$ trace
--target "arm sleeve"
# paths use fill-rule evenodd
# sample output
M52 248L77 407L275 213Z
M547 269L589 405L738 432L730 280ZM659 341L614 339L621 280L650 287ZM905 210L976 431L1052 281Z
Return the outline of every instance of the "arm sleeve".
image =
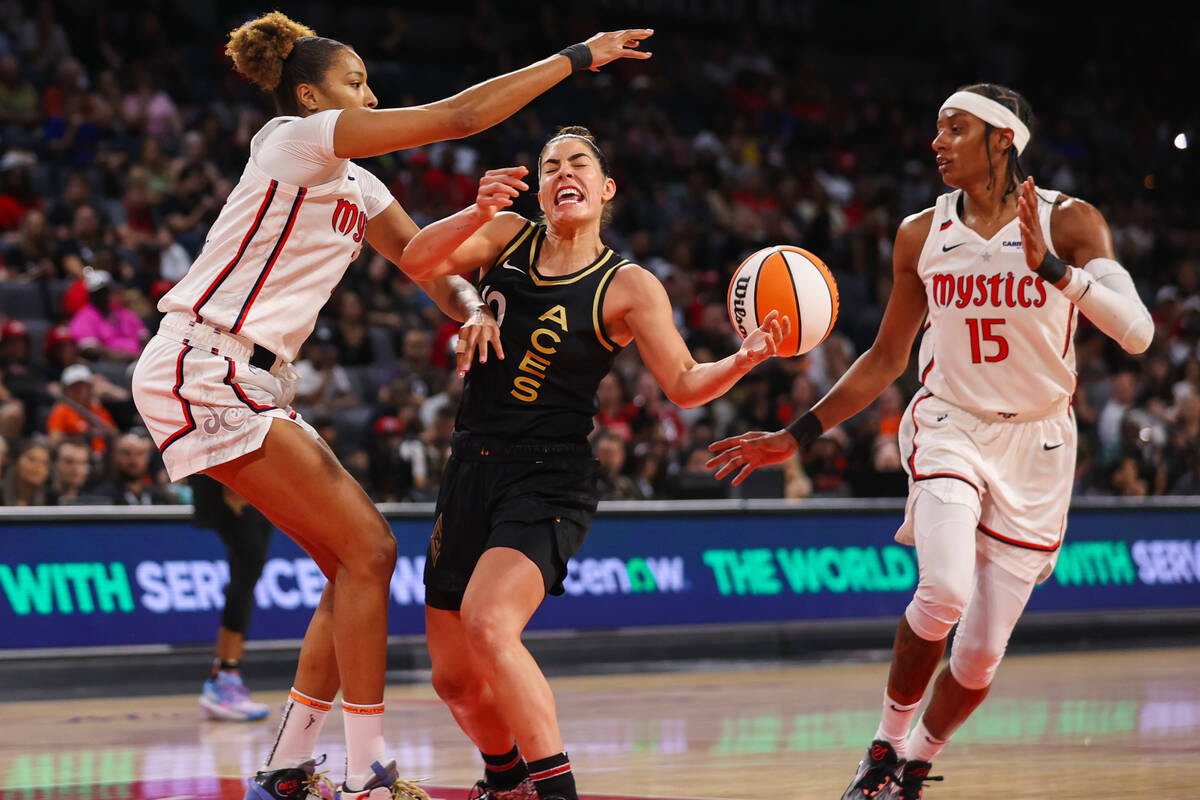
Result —
M366 213L368 218L373 218L388 208L395 199L384 183L378 178L367 170L355 165L355 173L360 183L360 189L363 195Z
M276 180L299 186L315 186L330 180L341 171L344 160L337 157L334 151L334 132L341 109L320 112L304 118L292 119L277 126L269 132L253 156L257 166Z
M1149 346L1154 334L1154 326L1150 313L1140 299L1129 273L1114 259L1098 258L1091 261L1081 269L1072 267L1069 283L1062 291L1091 322L1128 352L1134 354L1144 352Z

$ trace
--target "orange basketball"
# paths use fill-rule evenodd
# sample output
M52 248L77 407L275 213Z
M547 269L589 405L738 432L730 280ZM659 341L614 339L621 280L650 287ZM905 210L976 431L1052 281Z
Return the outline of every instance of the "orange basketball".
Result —
M736 332L743 338L753 331L773 309L791 321L791 330L780 346L778 354L786 357L806 353L822 342L831 331L838 314L838 290L832 275L821 259L801 248L787 245L778 245L759 250L745 259L734 273L728 292L727 302L730 319Z

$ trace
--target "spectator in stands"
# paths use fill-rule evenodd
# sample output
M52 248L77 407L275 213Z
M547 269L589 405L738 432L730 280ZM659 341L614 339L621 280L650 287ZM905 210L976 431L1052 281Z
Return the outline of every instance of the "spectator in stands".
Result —
M432 364L432 337L428 330L420 328L413 328L405 331L402 340L401 361L412 381L411 388L414 394L421 398L426 398L441 390L441 377L435 370Z
M410 424L417 419L415 406L408 406L406 419L396 416L382 416L375 420L372 431L374 435L371 443L370 480L377 501L390 502L417 499L429 501L434 498L424 496L423 492L429 484L429 462L427 450L419 437L419 431L414 431Z
M18 39L16 43L18 51L38 73L46 74L56 65L70 58L72 52L65 30L58 22L55 14L54 5L50 0L41 0L36 4L34 18L24 20L20 25Z
M34 209L25 214L19 230L5 234L0 252L3 262L0 266L0 278L17 279L43 276L54 277L59 272L56 263L56 242L46 217L41 211Z
M337 300L338 310L337 324L333 331L333 342L337 352L338 363L348 367L374 364L376 356L366 323L366 310L361 296L353 290L347 288L339 291Z
M107 499L115 505L146 505L175 503L174 499L165 489L154 483L149 474L151 442L147 436L132 432L120 435L113 444L111 456L111 478L96 486L94 493Z
M112 277L107 271L89 268L84 270L83 280L88 291L88 303L71 318L70 328L84 357L117 362L130 362L136 360L148 337L148 331L144 323L132 312L122 306L112 294Z
M138 63L134 67L134 88L125 96L122 109L124 122L127 128L143 133L150 138L177 137L182 131L182 123L177 109L170 96L155 86L154 78L146 65Z
M623 473L627 455L625 439L619 434L610 430L602 430L593 440L593 449L600 466L600 500L632 500L641 499L637 486L630 477Z
M33 187L29 168L36 162L34 155L10 149L0 160L0 231L13 231L19 229L25 216L32 211L44 212L45 204Z
M46 423L46 430L53 443L67 437L90 436L93 452L102 453L108 448L108 439L118 432L117 426L108 410L96 400L93 384L93 373L85 364L74 364L63 370L61 381L63 398L53 406Z
M91 469L90 447L86 441L78 439L63 439L54 447L52 472L47 501L49 505L65 505L79 502L82 490L89 480Z
M36 88L21 76L17 59L11 55L5 55L0 60L0 130L9 141L15 139L23 145L29 143L20 139L20 130L30 128L39 122L38 105L38 96Z
M15 506L39 506L47 504L47 483L50 472L50 460L49 447L39 440L32 440L25 443L18 453L7 473L0 482L0 505Z
M18 319L9 319L0 328L0 388L0 417L3 421L0 433L13 440L26 430L23 426L35 424L30 414L45 400L46 382L31 361L31 343L28 328L24 322ZM21 426L14 431L8 426L16 424L19 419Z
M638 409L626 401L624 386L618 372L612 371L602 378L597 389L598 408L595 420L595 431L602 433L606 432L614 434L623 442L630 442L633 437L633 428L631 422L636 415Z
M1136 375L1128 371L1117 373L1112 382L1111 395L1101 410L1098 421L1098 434L1102 448L1112 448L1119 440L1122 421L1133 405L1138 393L1138 385Z
M299 376L296 386L295 401L304 416L310 418L322 415L331 415L340 410L353 407L358 401L354 394L344 367L337 363L337 351L331 328L319 324L305 345L307 357L294 364Z
M60 381L62 371L68 366L81 362L78 346L68 324L60 324L52 327L46 332L43 346L44 354L43 375L47 381Z

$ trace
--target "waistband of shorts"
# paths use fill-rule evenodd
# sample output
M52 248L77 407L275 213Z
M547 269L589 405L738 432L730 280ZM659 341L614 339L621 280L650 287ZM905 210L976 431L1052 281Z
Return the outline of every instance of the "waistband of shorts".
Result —
M1043 409L1027 412L1005 412L979 409L958 405L958 407L986 423L1019 423L1039 421L1067 413L1073 399L1069 396L1064 396L1062 399Z
M451 436L451 449L453 455L461 460L532 461L548 458L590 458L593 452L586 440L555 443L522 443L506 441L492 437L482 437L456 431Z
M274 374L286 364L281 358L266 348L242 336L230 333L197 320L182 312L175 311L165 314L159 326L159 334L186 345L207 348L215 355L223 355L237 362L246 363Z

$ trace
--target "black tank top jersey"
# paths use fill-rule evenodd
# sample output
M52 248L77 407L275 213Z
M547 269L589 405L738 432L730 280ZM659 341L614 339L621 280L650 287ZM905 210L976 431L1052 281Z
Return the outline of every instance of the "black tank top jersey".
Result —
M514 443L582 441L590 434L597 409L596 390L621 348L609 338L602 319L603 299L617 269L628 262L607 247L595 261L568 275L547 277L537 271L538 256L546 235L545 226L528 222L508 244L479 283L480 296L490 305L500 323L505 360L490 356L485 364L474 363L467 375L455 429L474 435L493 437Z

